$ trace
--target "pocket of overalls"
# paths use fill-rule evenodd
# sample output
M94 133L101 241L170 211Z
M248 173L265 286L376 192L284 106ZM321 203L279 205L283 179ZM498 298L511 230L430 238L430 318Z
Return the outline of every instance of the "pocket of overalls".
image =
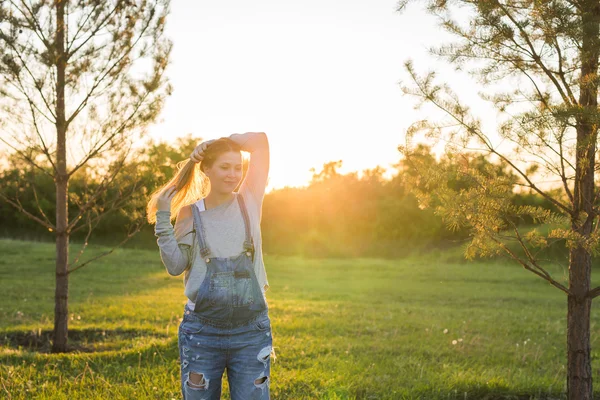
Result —
M233 272L229 271L227 272L216 272L211 275L210 284L209 295L208 295L210 304L213 305L229 305L229 299L234 286L233 282L234 276Z
M271 326L271 322L269 317L267 316L268 317L259 320L255 322L255 325L258 330L263 331L269 330Z
M234 274L234 286L233 307L242 307L250 305L254 303L254 299L252 291L252 282L250 274L248 271L236 271Z
M191 334L199 333L204 327L204 326L200 321L194 320L189 320L184 318L179 327L180 332L188 335Z

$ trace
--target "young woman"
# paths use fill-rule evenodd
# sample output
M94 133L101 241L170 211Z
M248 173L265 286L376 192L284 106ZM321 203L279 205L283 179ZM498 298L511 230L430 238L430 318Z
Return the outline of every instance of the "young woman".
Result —
M155 231L162 261L170 275L184 274L185 294L188 298L178 334L181 374L181 388L184 399L220 399L223 373L226 368L232 400L269 399L270 363L273 353L271 325L265 292L269 287L262 256L260 224L264 194L269 172L269 142L264 132L251 132L203 142L197 146L188 160L178 164L179 172L165 185L153 194L148 204L148 221L156 223ZM242 179L242 156L240 151L250 152L250 159L246 175L237 192L235 190ZM171 215L177 215L175 227L171 225Z

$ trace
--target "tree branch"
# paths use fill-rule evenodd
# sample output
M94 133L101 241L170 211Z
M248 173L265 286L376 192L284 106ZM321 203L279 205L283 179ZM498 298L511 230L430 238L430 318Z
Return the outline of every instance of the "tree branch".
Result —
M68 173L69 178L71 176L79 169L84 165L92 158L101 152L102 148L126 128L127 123L133 118L148 96L150 92L146 92L135 107L130 114L120 125L105 141L92 151Z
M600 287L597 287L591 290L587 293L586 297L594 299L596 297L600 295Z
M532 56L533 60L542 70L545 74L553 83L556 89L557 89L565 104L575 105L578 104L577 99L570 99L568 95L564 93L564 90L553 74L546 66L539 55L537 53L530 39L529 35L514 18L510 12L504 7L500 1L495 2L504 13L518 29L522 38L526 41ZM518 46L518 43L512 38L513 43Z
M113 69L119 65L121 61L128 57L131 51L137 44L141 39L149 24L147 24L142 30L136 40L123 52L122 56L117 59L109 68L104 70L100 75L91 88L84 99L77 108L67 120L67 125L69 125L83 109L87 104L88 101L95 91ZM112 60L111 56L108 60Z
M48 148L46 145L42 135L40 131L39 127L33 106L32 102L28 99L28 103L30 107L30 110L32 115L34 127L42 145L42 152L45 154L53 169L55 174L58 173L58 169L53 161Z
M566 80L565 72L563 68L563 60L562 53L559 42L557 37L554 37L553 45L557 52L558 61L558 65L559 69L557 74L560 78L567 91L567 94L573 103L573 104L577 104L577 101L573 93L570 88L570 86Z
M53 179L56 178L51 174L42 167L33 161L33 159L25 154L20 150L15 147L10 143L5 140L1 137L0 136L0 141L1 141L11 148L17 153L21 156L21 158L29 163L29 164L38 169Z
M115 249L120 247L128 241L136 234L139 232L144 224L143 221L136 225L134 230L129 232L124 240L110 250L90 259L83 263L75 267L71 268L67 271L67 275L100 258L104 257L114 252Z
M49 226L54 226L44 212L39 202L39 200L35 184L32 184L32 188L34 193L34 197L36 202L36 205L40 213L44 218L48 225Z
M44 35L43 30L41 26L37 20L34 14L32 9L28 7L24 1L20 1L28 12L31 19L29 20L26 14L18 7L14 1L11 1L11 5L13 5L21 14L30 25L32 29L31 29L35 34L41 41L47 49L51 49L52 45Z
M4 199L5 201L13 206L31 219L37 222L51 231L55 231L55 226L48 221L47 222L32 214L25 209L23 207L18 198L14 201L5 195L4 193L0 192L0 198Z
M121 2L117 2L117 6L112 9L106 16L96 27L82 43L73 49L67 48L66 51L67 56L67 60L71 58L72 55L76 53L92 39L95 38L100 30L105 27L105 24L116 11ZM72 43L74 43L74 39L73 41Z
M9 46L18 57L21 63L21 65L25 70L33 81L35 87L40 95L40 97L48 110L51 116L56 119L56 115L54 114L50 105L44 95L41 85L37 85L37 80L33 73L29 68L27 64L28 64L23 58L20 52L15 48L14 44L10 41L5 40L4 43L7 43ZM17 79L21 86L21 92L28 100L33 102L22 84L20 76L16 75ZM36 109L51 123L55 123L55 120L54 121L50 118L35 105Z
M524 267L525 269L530 271L547 281L552 285L564 292L565 294L570 295L570 291L563 285L553 279L546 273L545 274L530 266L527 262L523 260L502 242L492 236L489 237L495 242L505 251L516 261Z
M410 65L407 65L409 71L421 94L420 96L434 104L434 105L447 114L470 133L474 135L482 141L490 153L495 154L509 165L528 183L531 188L571 216L573 215L573 211L566 205L550 196L535 185L527 175L508 158L494 149L486 135L480 132L478 128L470 125L462 118L449 110L440 103L435 93L427 91L423 84L416 76ZM458 102L454 106L460 110L465 110Z
M76 258L72 263L67 266L67 269L71 268L73 265L77 264L80 258L84 252L88 245L89 241L89 239L93 230L93 228L91 222L90 215L88 212L87 217L88 215L87 221L88 231L84 240L84 242L81 249Z
M91 10L86 16L81 23L82 24L78 24L77 29L72 39L69 44L68 36L67 35L66 40L65 53L67 54L71 53L71 45L75 43L77 40L79 35L82 31L83 28L94 13L97 8L101 3L102 2L95 2L92 9Z
M73 228L75 227L82 215L88 211L95 203L96 199L103 193L106 191L106 190L114 180L122 168L126 157L123 157L120 162L118 166L114 171L113 174L108 177L104 176L102 180L98 186L95 191L88 200L83 206L79 208L79 212L67 226L67 232L74 232Z

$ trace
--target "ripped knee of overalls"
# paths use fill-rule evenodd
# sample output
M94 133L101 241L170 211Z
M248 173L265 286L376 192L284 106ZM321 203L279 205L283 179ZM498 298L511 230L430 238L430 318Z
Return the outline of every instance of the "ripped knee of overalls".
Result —
M209 380L205 378L203 373L195 372L193 371L189 373L188 378L186 384L187 384L189 388L193 389L202 390L207 390L209 386Z
M273 362L276 360L276 356L274 348L271 346L266 346L260 350L257 356L258 361L262 362L266 369L270 357Z

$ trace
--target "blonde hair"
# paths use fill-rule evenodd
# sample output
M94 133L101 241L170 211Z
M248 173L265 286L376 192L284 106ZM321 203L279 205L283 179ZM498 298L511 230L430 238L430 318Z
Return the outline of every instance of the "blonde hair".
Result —
M200 163L196 163L190 159L178 162L176 166L178 171L172 179L152 193L149 201L147 205L147 219L150 224L156 224L157 200L161 193L168 188L175 185L177 192L173 198L171 204L171 219L175 218L183 207L207 196L210 191L210 181L203 171L206 167L211 167L216 159L222 154L229 151L241 151L240 145L228 138L220 138L211 143L205 150L203 159Z

